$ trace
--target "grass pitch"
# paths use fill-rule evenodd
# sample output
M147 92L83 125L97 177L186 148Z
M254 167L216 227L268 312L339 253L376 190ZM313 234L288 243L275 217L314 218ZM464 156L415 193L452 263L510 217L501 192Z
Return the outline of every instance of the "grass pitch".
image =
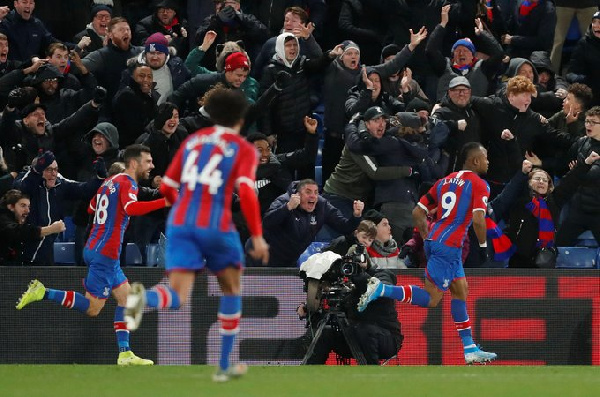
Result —
M4 397L36 396L85 397L119 396L135 397L238 396L242 397L299 396L305 397L328 396L394 397L405 396L475 396L479 397L502 396L516 397L525 396L564 396L600 396L600 367L552 366L539 367L529 366L482 366L458 367L425 366L419 367L313 366L251 367L248 374L241 379L218 385L210 381L214 367L204 366L175 366L127 367L88 365L0 365L0 395Z

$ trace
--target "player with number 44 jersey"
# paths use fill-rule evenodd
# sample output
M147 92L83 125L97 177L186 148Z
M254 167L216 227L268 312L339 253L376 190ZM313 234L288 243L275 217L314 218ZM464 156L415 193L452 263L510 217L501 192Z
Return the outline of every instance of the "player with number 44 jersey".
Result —
M487 150L478 142L469 142L462 148L459 158L462 170L451 174L439 180L420 200L413 212L413 217L416 226L423 239L427 261L425 285L424 289L414 285L392 286L383 284L375 278L370 279L365 293L361 296L358 306L358 311L363 311L370 302L380 297L386 297L421 307L437 307L447 289L451 291L451 314L463 345L465 362L468 364L489 362L498 356L494 353L483 351L473 341L470 322L466 306L468 289L461 257L462 246L468 229L472 224L480 244L480 255L486 255L486 223L485 219L489 194L489 185L478 176L486 173L488 168ZM433 216L436 220L429 231L427 220L428 214Z
M248 254L268 264L268 246L263 238L259 203L254 189L257 154L255 147L239 135L248 106L247 100L241 91L221 88L215 88L206 94L204 106L215 126L199 130L184 140L162 180L160 190L168 200L174 203L167 222L166 269L169 275L169 286L160 284L147 291L139 284L134 284L132 293L128 296L126 318L130 330L136 329L140 324L145 307L161 309L179 309L188 298L194 283L196 272L206 267L216 275L223 294L220 298L218 316L222 340L219 364L212 380L222 382L239 377L246 372L246 365L230 365L230 356L241 320L241 277L244 255L239 235L232 222L231 205L234 190L239 194L241 208L251 234L252 248Z

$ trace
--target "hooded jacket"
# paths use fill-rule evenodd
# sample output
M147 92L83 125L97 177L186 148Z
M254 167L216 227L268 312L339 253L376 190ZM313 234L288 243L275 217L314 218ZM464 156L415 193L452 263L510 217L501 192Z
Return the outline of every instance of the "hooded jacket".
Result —
M350 234L360 223L361 217L352 217L347 219L323 197L318 196L315 210L309 213L299 207L291 211L287 207L291 194L296 192L297 182L293 182L286 193L281 195L273 202L264 216L263 221L264 236L270 247L270 257L269 266L278 267L296 267L298 258L314 239L320 229L326 224L342 234Z
M357 113L364 113L369 107L376 106L380 106L386 114L394 114L404 110L404 105L396 98L384 91L382 85L380 93L374 101L372 98L372 91L368 89L362 80L362 76L360 73L357 77L357 84L348 91L345 107L346 117L349 119ZM373 67L367 67L366 72L368 77L369 76L374 73L378 74L381 81L383 78L380 72Z
M261 130L265 135L278 134L278 140L277 153L289 152L302 147L304 142L305 130L303 117L309 115L314 104L311 101L311 89L310 76L323 71L332 61L328 51L318 58L309 60L304 56L298 54L294 60L290 61L286 60L284 45L287 38L298 41L292 33L281 33L276 40L276 52L270 63L264 71L260 82L261 96L276 80L277 74L282 70L292 75L282 89L277 100L270 105L270 112L266 112L262 122Z

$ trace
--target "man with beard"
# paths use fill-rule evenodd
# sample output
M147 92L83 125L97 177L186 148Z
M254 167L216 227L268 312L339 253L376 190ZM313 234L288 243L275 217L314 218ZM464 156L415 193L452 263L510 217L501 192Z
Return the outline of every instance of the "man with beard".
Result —
M36 226L25 223L30 212L30 202L29 197L18 190L12 189L7 192L0 200L0 265L23 265L22 258L21 259L25 241L38 241L50 234L60 233L66 229L63 220L56 221L47 226Z
M88 266L88 273L84 281L85 295L72 291L64 291L47 288L37 280L32 280L27 289L17 303L16 308L20 310L31 303L42 300L50 300L70 309L74 309L91 317L96 317L101 311L111 293L117 302L114 318L114 325L119 353L117 362L118 366L145 366L154 364L152 360L142 359L133 353L129 345L129 334L124 318L125 305L130 287L127 279L121 269L119 259L124 232L130 217L140 215L170 205L164 198L148 202L137 202L138 182L149 177L149 172L153 168L152 159L149 149L142 145L132 145L125 149L124 158L126 171L106 180L98 190L90 205L89 212L94 214L93 226L83 255Z
M122 72L127 68L127 61L131 58L135 58L144 48L131 46L131 30L127 20L121 17L116 17L111 20L108 26L108 42L107 46L93 52L88 55L82 60L85 67L96 76L99 85L107 89L107 96L112 99L118 90ZM110 104L104 108L104 115L110 115Z
M144 50L138 57L138 62L150 66L156 91L160 94L158 104L165 103L170 96L185 82L191 78L190 72L184 65L183 60L174 54L170 54L170 48L167 38L161 33L154 33L146 39Z
M136 44L142 45L148 37L155 33L159 33L165 36L169 46L174 47L179 57L185 58L189 50L187 21L178 13L178 8L176 0L159 0L154 3L154 13L140 20L135 27L135 34Z

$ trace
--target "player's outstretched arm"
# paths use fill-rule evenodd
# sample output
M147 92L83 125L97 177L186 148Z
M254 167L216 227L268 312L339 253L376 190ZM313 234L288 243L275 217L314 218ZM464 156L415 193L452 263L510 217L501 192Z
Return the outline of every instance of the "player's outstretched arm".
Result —
M268 245L262 236L262 226L260 218L260 209L259 202L253 187L246 183L241 183L239 187L239 191L241 209L250 231L252 243L252 247L249 251L249 253L255 260L261 260L264 265L268 264L269 258L269 247Z

